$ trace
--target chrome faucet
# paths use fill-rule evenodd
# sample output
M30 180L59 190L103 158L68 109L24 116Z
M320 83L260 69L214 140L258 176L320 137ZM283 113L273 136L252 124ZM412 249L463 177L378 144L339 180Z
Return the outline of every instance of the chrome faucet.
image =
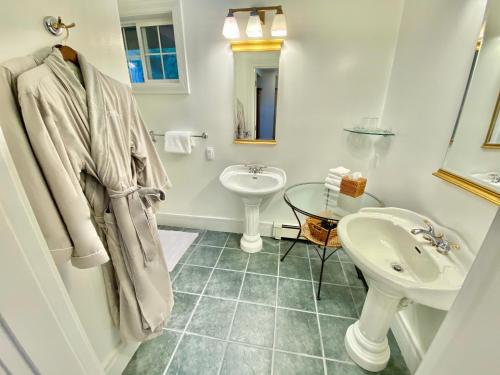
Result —
M489 175L490 179L490 183L500 183L500 174L494 173L492 173Z
M247 165L249 172L255 175L257 174L261 174L266 167L262 165Z
M443 234L436 234L433 225L427 220L423 220L427 227L426 229L422 228L416 228L409 231L414 235L423 234L424 239L430 242L436 249L440 253L446 255L453 249L458 249L459 247L458 245L451 242L446 239Z

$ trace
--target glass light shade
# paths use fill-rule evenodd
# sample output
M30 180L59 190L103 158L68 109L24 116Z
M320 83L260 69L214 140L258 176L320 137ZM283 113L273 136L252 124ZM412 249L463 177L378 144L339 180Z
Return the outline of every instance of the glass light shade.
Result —
M260 18L257 13L252 13L249 18L246 30L246 33L248 37L262 37L263 33L262 31L262 27Z
M225 20L222 33L226 39L232 39L239 38L240 34L238 25L234 15L228 15L225 19Z
M276 13L274 17L272 24L271 31L271 35L275 37L283 37L287 35L287 28L286 21L285 17L283 13Z

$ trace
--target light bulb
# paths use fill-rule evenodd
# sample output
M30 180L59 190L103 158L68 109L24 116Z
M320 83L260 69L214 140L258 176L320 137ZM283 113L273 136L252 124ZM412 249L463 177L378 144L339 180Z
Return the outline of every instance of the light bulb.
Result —
M238 25L233 13L233 12L230 11L225 19L225 20L222 33L226 39L232 39L239 38L240 34Z
M263 34L262 29L261 20L256 10L255 10L251 12L246 29L246 33L248 37L262 37Z
M281 9L279 10L278 10L274 17L272 24L271 31L271 35L275 37L283 37L287 35L287 29L286 20L284 15Z

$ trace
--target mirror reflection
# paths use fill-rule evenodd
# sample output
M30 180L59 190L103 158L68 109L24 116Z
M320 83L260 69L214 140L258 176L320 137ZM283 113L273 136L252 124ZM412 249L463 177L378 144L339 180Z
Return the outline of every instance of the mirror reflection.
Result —
M500 128L498 115L499 107L500 75L500 0L491 0L489 6L484 27L478 40L473 65L470 72L469 82L459 114L455 130L442 169L470 182L483 187L495 193L500 193Z
M273 142L276 137L276 117L278 90L280 51L265 51L245 52L234 52L235 107L234 131L235 141Z

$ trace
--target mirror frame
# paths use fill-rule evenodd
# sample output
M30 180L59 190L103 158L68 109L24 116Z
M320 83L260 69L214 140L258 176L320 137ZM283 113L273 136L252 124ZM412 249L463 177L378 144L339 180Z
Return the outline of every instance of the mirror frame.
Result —
M253 52L276 51L281 51L284 39L269 39L267 40L249 40L231 41L231 46L232 52ZM276 140L262 140L240 139L234 139L234 144L246 144L269 145L276 145Z
M438 171L434 172L433 175L446 181L474 194L487 200L495 204L500 206L500 193L497 192L458 175L448 171L440 168Z
M499 92L490 125L484 142L482 146L483 148L496 149L500 149L500 143L490 143L497 120L499 115L500 109L500 92Z

